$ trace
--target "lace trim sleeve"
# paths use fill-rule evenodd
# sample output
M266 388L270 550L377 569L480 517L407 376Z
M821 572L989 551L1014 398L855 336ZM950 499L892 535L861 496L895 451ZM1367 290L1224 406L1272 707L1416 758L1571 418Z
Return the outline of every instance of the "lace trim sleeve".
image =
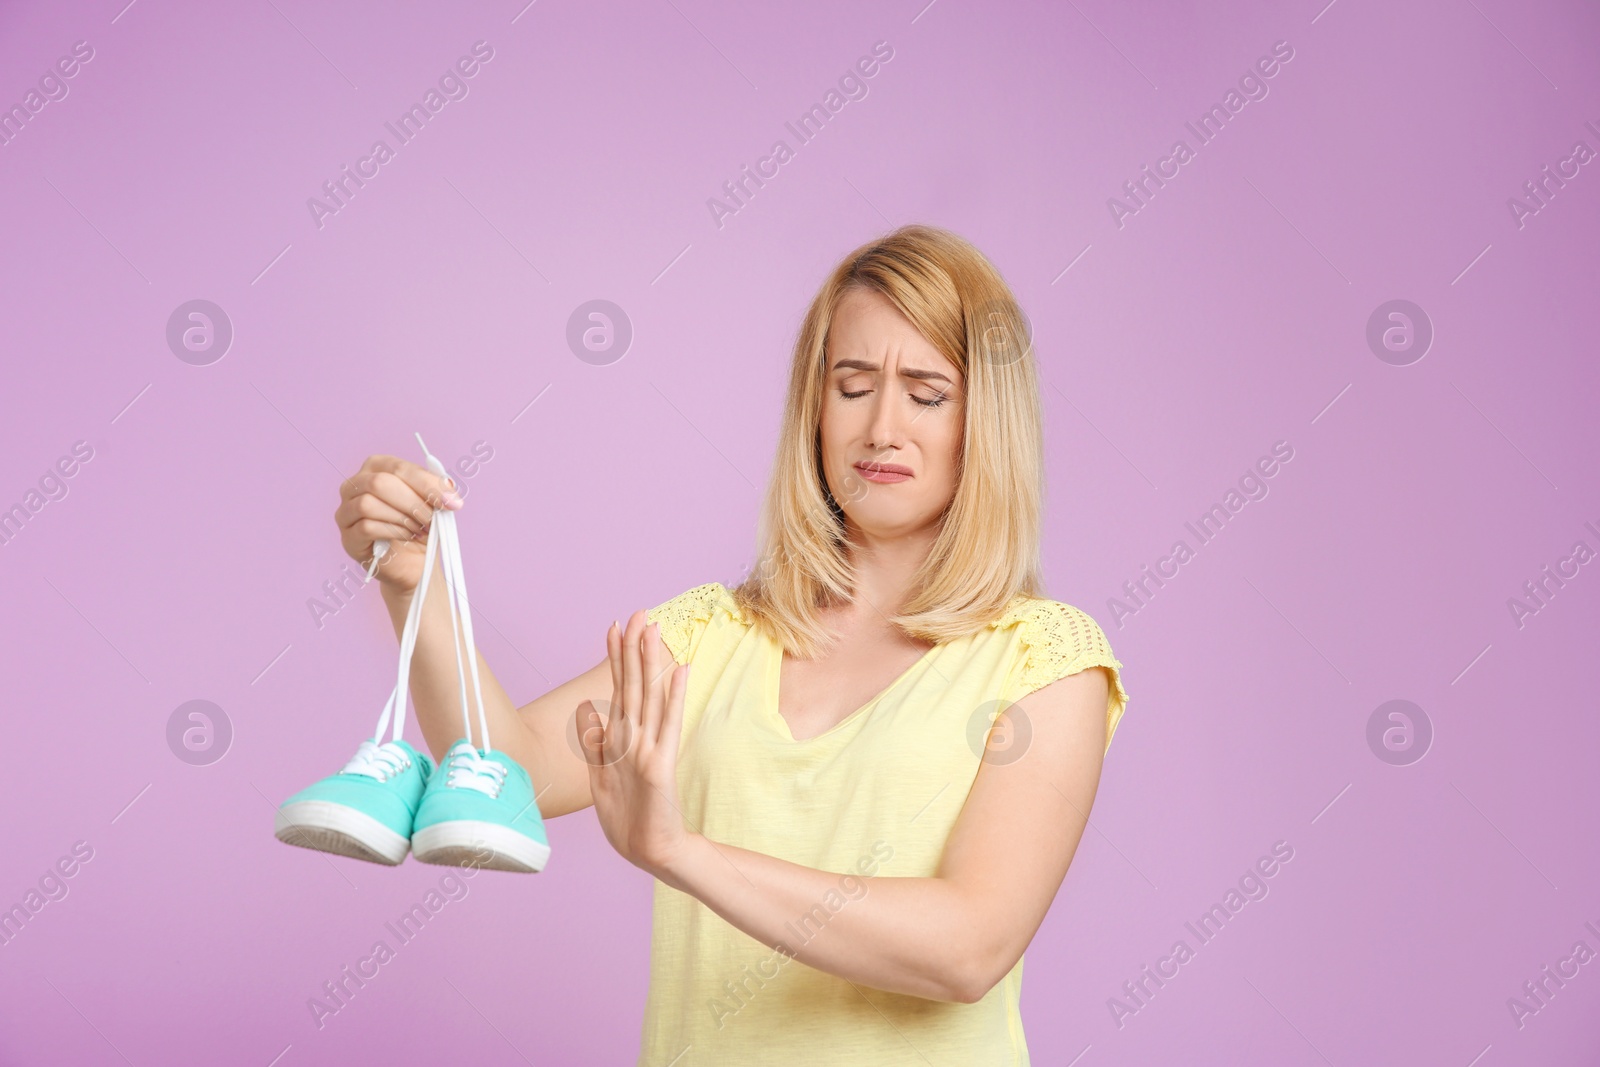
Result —
M690 662L698 637L718 610L731 610L731 596L721 583L711 582L690 589L646 611L647 621L659 623L661 637L678 664Z
M1018 626L1025 652L1018 674L1014 700L1057 680L1095 666L1105 668L1110 680L1107 708L1107 749L1129 700L1121 678L1123 666L1115 657L1103 630L1089 615L1079 609L1057 601L1037 599L1015 606L992 625L999 626L1014 624Z

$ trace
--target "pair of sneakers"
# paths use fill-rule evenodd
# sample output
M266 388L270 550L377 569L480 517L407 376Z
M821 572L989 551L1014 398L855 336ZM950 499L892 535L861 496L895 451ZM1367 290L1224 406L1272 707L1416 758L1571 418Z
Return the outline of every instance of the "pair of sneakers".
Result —
M434 510L427 538L423 571L402 631L397 683L384 708L374 736L364 741L342 770L289 797L277 810L275 836L286 843L387 865L398 865L409 851L421 862L522 872L540 872L551 853L529 776L519 763L491 747L462 568L456 513L441 507ZM440 765L403 739L411 658L436 556L447 587L460 686L464 736L448 749ZM477 702L480 747L473 744L465 680L469 669ZM417 436L430 470L444 478L447 471ZM381 541L374 545L374 568L389 546ZM390 741L381 740L392 719L393 731Z

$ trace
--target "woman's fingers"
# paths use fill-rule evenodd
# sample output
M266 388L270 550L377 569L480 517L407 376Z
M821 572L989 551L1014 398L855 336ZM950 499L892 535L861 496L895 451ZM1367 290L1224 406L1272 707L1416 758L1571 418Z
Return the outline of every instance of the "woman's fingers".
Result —
M352 526L363 519L382 521L396 527L404 527L410 536L423 536L427 522L419 522L383 500L369 493L363 494L343 500L335 513L335 521L341 529Z
M641 611L631 615L625 628L614 621L607 632L607 655L613 686L612 697L601 728L598 754L593 760L601 765L615 764L643 744L652 749L666 717L667 681L661 673L671 670L670 654L664 654L658 624L647 622L645 613ZM586 722L579 721L580 735Z
M381 505L396 511L421 527L430 523L434 509L447 507L453 510L460 507L461 501L445 479L413 463L390 456L370 457L360 471L341 485L341 498L362 507L364 498L371 498L364 506Z
M411 531L406 527L371 519L360 519L348 529L367 544L380 539L394 541L403 541L411 538Z
M454 510L462 505L451 481L407 460L380 454L367 457L359 471L339 484L340 503L333 514L345 552L391 589L410 593L416 588L424 567L420 541L426 536L435 510L442 507ZM417 551L393 551L373 560L376 541L391 542L396 550L409 542Z
M619 707L623 689L622 660L621 650L622 646L622 632L618 623L614 620L606 634L608 658L613 689L612 704Z
M630 751L637 734L637 729L624 710L625 678L624 633L614 621L607 634L608 656L613 682L612 696L605 711L603 730L602 763L607 766L617 763Z
M664 689L660 675L661 667L659 654L660 642L657 623L648 623L641 635L641 653L642 699L640 714L639 744L645 752L654 747L659 731L663 713Z
M453 499L459 500L454 491L454 481L435 474L425 467L410 461L389 455L375 455L369 457L358 474L350 479L341 489L342 495L353 496L363 492L375 492L393 504L408 508L412 501L406 498L406 491L430 508L445 506Z
M623 671L622 710L637 734L642 718L644 686L640 649L645 623L643 611L636 611L630 618L624 636L622 647Z
M691 667L686 664L676 667L672 671L665 710L656 744L662 758L668 766L675 767L682 725L686 692Z
M591 701L585 700L578 705L575 711L575 725L580 747L586 763L592 767L604 766L604 729L597 710Z
M420 525L430 523L435 506L439 506L440 498L436 490L426 487L419 490L398 473L389 471L375 471L366 476L366 495L370 495L401 512ZM437 481L436 475L423 471L428 478Z

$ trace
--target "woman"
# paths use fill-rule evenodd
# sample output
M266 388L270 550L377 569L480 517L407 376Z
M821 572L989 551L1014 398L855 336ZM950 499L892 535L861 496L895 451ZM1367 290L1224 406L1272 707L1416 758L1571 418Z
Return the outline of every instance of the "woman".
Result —
M1028 1064L1018 1006L1023 953L1061 885L1093 804L1104 756L1128 698L1103 631L1081 610L1040 596L1038 548L1042 490L1042 432L1036 369L1020 309L994 267L964 239L928 226L906 226L849 254L812 301L794 352L779 452L761 523L761 565L735 588L707 582L607 630L607 659L519 709L479 658L494 745L528 770L546 818L593 806L608 839L621 855L656 878L651 976L639 1064ZM337 516L346 552L366 563L378 538L398 544L377 570L398 633L421 575L423 521L434 506L460 507L446 480L397 457L372 456L347 484ZM412 694L429 748L439 757L458 736L457 674L441 582L426 597L412 665ZM586 759L575 760L567 738L575 731Z

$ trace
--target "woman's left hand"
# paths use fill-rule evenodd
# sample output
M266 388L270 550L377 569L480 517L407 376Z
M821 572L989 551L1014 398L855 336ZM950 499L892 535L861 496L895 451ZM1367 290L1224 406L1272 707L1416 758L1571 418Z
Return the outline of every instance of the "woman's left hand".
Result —
M631 616L624 632L614 623L607 631L607 646L614 688L608 715L602 717L592 701L583 701L576 709L577 734L586 759L595 810L609 843L629 862L661 878L690 847L692 834L685 828L678 802L676 768L689 666L675 664L660 638L658 624L645 625L645 613L640 611Z

